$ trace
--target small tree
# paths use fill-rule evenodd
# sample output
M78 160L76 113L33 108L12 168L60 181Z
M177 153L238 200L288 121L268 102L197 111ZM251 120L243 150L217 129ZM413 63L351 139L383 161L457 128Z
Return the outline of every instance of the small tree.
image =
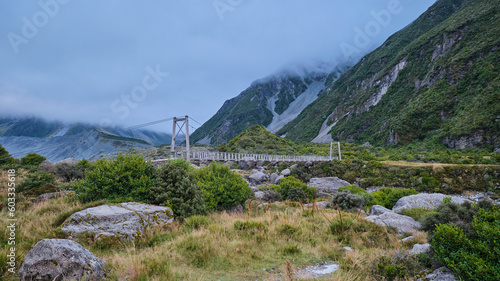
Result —
M43 161L47 159L43 156L39 155L35 153L30 153L25 156L21 158L21 165L25 166L30 165L36 166L43 162Z
M141 156L133 155L125 155L119 154L115 160L107 161L103 159L96 161L93 170L88 170L85 179L76 182L76 191L79 199L83 202L87 202L104 199L109 199L117 201L135 200L140 201L148 201L151 187L153 186L155 173L154 167Z
M79 167L75 164L64 163L60 163L55 165L55 175L61 179L66 182L69 182L75 180L82 179L84 176L84 170Z
M204 214L206 213L203 196L200 188L196 183L195 175L189 163L183 160L173 160L159 168L156 178L156 185L151 188L150 195L154 203L171 207L175 217L182 219L195 215Z
M197 170L198 183L202 190L205 200L207 210L212 211L226 210L242 204L248 199L251 192L251 190L240 175L230 171L230 168L214 162L208 167Z

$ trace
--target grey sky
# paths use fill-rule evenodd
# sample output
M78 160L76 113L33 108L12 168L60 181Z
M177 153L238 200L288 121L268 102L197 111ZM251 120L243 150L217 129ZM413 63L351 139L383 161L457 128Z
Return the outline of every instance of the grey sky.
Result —
M362 47L364 52L381 44L388 36L412 22L432 4L435 0L352 0L348 1L328 0L305 1L293 0L218 0L214 1L176 0L155 0L147 1L119 0L98 1L43 0L39 1L1 1L0 6L0 114L30 114L63 121L108 122L118 125L130 126L173 116L189 115L202 123L211 117L227 99L234 97L256 80L291 65L312 64L319 61L330 62L345 58L341 46ZM377 29L373 12L388 11L391 18L380 18ZM355 41L358 29L365 32L368 27L368 32L362 45ZM158 130L167 130L171 124L152 127ZM161 73L151 75L158 68Z

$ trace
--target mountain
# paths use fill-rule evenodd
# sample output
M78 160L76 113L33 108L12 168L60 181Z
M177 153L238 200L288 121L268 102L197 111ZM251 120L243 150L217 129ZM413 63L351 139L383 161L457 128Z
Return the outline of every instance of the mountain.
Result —
M154 146L171 143L171 135L147 130L128 130L117 127L101 127L89 124L81 123L66 124L62 122L53 121L53 122L46 121L40 118L32 117L18 118L4 117L0 119L0 143L14 157L19 158L29 153L34 152L44 156L51 161L57 161L71 157L79 159L84 158L89 159L97 157L102 154L114 154L134 148L140 148Z
M262 125L272 132L276 132L299 115L302 110L316 99L325 86L330 84L337 79L346 67L337 67L332 71L333 66L321 65L314 68L297 68L280 72L274 75L255 81L245 90L236 97L226 101L216 114L194 132L191 136L192 143L209 144L218 144L225 143L253 125Z
M321 95L301 112L298 117L276 132L293 141L329 142L333 139L359 143L369 142L380 145L404 145L417 142L447 145L452 148L483 147L499 147L500 129L500 0L439 0L410 25L393 35L381 46L366 56L323 91Z

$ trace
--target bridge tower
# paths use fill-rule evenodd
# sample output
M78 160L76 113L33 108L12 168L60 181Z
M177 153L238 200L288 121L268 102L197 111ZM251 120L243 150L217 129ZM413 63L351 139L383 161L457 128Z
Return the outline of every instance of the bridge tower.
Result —
M184 118L178 118L174 117L173 120L172 140L171 147L171 156L176 155L175 146L175 142L178 134L182 132L185 136L186 146L186 160L189 161L190 155L189 133L189 118L187 114ZM176 134L176 128L179 128L179 130ZM184 126L184 130L183 132L183 128Z

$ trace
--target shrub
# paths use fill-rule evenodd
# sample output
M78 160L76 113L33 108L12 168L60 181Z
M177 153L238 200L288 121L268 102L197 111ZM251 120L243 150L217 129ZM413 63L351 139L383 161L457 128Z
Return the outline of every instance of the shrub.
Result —
M51 193L59 191L59 190L54 184L50 183L47 183L41 187L33 188L27 190L22 193L26 196L33 197L37 197L45 193Z
M205 198L205 205L208 211L217 211L231 209L238 205L243 205L252 193L250 189L241 176L230 171L229 167L213 162L208 167L200 169L196 171L199 186L200 186Z
M299 199L303 202L307 202L307 198L312 201L316 197L317 191L314 187L309 187L304 183L297 179L292 176L288 176L280 180L280 186L271 185L271 189L278 191L281 195L284 200L298 201ZM303 191L298 191L297 189L301 189ZM294 191L290 192L293 188Z
M423 268L419 261L419 257L410 255L404 251L399 251L393 256L382 256L375 260L372 267L372 276L377 280L385 280L389 281L398 280L405 280L418 274Z
M379 191L374 192L371 194L375 197L375 201L374 203L378 205L381 205L389 209L392 209L398 200L403 197L411 195L418 194L417 190L405 188L394 188L384 187L379 189Z
M265 192L265 201L271 202L282 201L282 197L280 193L275 190L269 190Z
M473 235L474 231L471 225L474 216L478 214L479 208L468 202L464 202L463 204L457 204L450 201L446 201L439 205L434 213L423 216L421 220L421 229L430 233L432 235L439 224L452 224L460 228L467 235ZM484 209L490 209L494 206L487 201L480 201L477 205Z
M21 158L21 165L26 166L31 165L36 166L38 165L46 159L44 156L39 155L35 153L30 153L25 156Z
M15 161L4 147L0 144L0 165L6 164L10 164L14 162Z
M195 215L200 215L206 213L202 192L200 188L196 183L195 173L189 163L184 160L173 160L159 168L156 178L156 184L151 188L150 195L154 203L171 207L174 214L177 218L182 219Z
M365 200L361 197L357 195L355 195L346 190L344 191L338 192L334 194L332 200L334 209L337 205L343 210L352 210L359 209L365 202Z
M350 186L345 186L338 189L339 192L347 190L348 191L363 198L365 202L364 205L370 207L375 204L375 197L370 193L369 193L364 189L358 186L354 185L348 185Z
M84 170L76 165L67 163L60 163L55 165L55 175L61 179L66 182L70 182L70 181L82 179L84 176Z
M24 178L20 184L19 188L17 190L18 192L22 192L27 191L31 189L41 188L43 186L49 183L53 183L54 179L53 175L41 172L34 172L36 173L26 174L28 175Z
M119 154L115 160L107 161L103 159L96 161L93 170L87 172L85 179L78 181L75 185L77 196L81 202L87 202L105 199L109 199L113 201L123 201L133 200L145 202L149 202L150 189L154 183L155 170L151 164L146 162L142 156L132 155L125 155Z
M437 213L433 210L428 209L419 207L420 208L404 209L402 210L401 214L407 216L412 217L414 220L419 221L425 216L430 214L434 214Z
M497 261L500 253L500 210L497 208L489 211L480 209L477 216L475 216L471 224L475 235L466 235L462 229L455 225L448 225L444 224L437 226L432 243L436 257L439 261L466 280L500 280L500 263Z

